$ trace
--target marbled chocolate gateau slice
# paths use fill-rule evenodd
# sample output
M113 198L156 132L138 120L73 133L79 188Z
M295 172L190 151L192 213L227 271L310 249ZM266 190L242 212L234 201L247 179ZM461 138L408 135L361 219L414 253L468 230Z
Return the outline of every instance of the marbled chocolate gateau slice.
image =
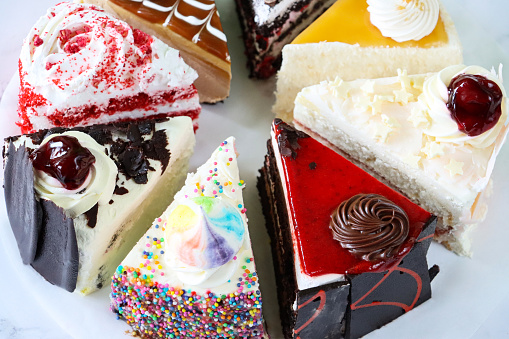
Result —
M197 71L199 76L195 83L201 102L212 103L223 100L229 95L231 76L231 65L226 36L223 31L218 11L214 0L160 0L156 1L140 0L83 0L84 2L96 4L102 7L110 13L125 21L134 27L157 37L170 46L178 50L184 61Z
M290 42L329 7L333 4L335 0L235 0L240 21L242 28L246 54L248 59L247 64L250 70L250 76L258 78L267 78L275 74L281 65L281 53L284 46Z
M208 161L187 177L185 186L176 194L173 202L160 217L156 218L150 228L122 262L113 276L111 299L111 308L144 338L267 338L263 327L262 302L247 223L246 210L243 199L244 181L240 180L234 138L230 136L215 150Z
M156 38L132 27L93 5L62 2L49 9L37 22L24 40L19 60L20 91L18 107L19 121L23 133L56 127L73 127L114 122L185 115L191 117L197 129L200 110L198 94L193 82L198 74L184 62L177 51Z
M72 292L88 294L102 287L107 282L122 259L146 230L150 222L166 208L175 192L184 180L189 158L192 154L195 143L191 119L187 117L176 117L167 119L126 122L69 129L58 128L7 138L3 150L5 174L4 178L5 198L9 220L16 239L23 263L31 266L51 283Z
M426 255L436 224L436 217L424 210L316 140L277 119L272 126L271 138L268 142L268 152L258 185L270 237L275 268L280 312L285 338L358 338L384 325L432 297L430 283L439 267L428 270Z

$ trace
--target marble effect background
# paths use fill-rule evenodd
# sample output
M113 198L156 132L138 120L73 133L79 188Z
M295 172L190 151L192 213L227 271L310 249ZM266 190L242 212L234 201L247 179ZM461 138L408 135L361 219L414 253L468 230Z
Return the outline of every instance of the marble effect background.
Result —
M55 339L72 338L52 318L43 312L41 307L31 299L27 291L14 279L9 279L9 264L4 261L0 260L0 271L4 275L0 285L0 339L8 338L17 339L25 338L42 339L50 338ZM0 56L1 60L0 75L0 98L16 69L19 53L23 39L36 20L53 4L61 2L57 0L40 0L12 1L6 6L7 0L2 0L4 5L0 13ZM509 11L509 0L492 0L488 1L470 0L442 0L446 7L454 2L462 1L463 13L450 13L454 20L465 13L481 27L485 33L497 42L506 55L509 55L509 23L507 18ZM499 301L497 308L491 310L482 326L473 334L471 338L509 338L509 325L506 318L509 313L509 294ZM232 0L217 0L219 3ZM461 324L451 324L451 326L461 326ZM460 35L461 40L465 38Z

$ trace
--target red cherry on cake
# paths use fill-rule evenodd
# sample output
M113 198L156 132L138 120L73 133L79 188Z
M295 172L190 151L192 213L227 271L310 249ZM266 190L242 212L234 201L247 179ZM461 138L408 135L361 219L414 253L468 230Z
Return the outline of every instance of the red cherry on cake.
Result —
M461 74L452 79L448 87L449 98L447 105L452 117L458 125L459 130L472 137L479 135L495 126L501 115L501 104L503 96L501 90L497 84L481 75L465 74Z
M56 179L68 190L73 190L78 188L85 182L91 167L95 163L95 158L89 150L81 146L77 138L70 136L60 135L62 136L56 136L40 147L30 155L34 168L44 172Z

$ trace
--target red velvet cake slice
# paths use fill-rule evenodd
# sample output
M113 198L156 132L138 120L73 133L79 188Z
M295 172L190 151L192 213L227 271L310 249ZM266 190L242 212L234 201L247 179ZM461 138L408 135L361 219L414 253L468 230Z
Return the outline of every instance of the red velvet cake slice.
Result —
M431 297L430 282L438 271L438 266L428 270L426 255L436 224L436 217L424 210L316 140L277 119L272 126L272 136L268 143L268 153L258 184L272 245L277 282L281 317L285 338L357 338L383 326Z
M101 8L92 5L63 2L49 9L45 15L39 19L24 41L19 61L20 90L18 110L20 118L18 122L24 133L55 127L69 127L108 123L116 121L184 115L192 118L195 130L200 109L198 94L193 82L198 74L182 60L177 50L171 48L156 38L136 29L106 13Z

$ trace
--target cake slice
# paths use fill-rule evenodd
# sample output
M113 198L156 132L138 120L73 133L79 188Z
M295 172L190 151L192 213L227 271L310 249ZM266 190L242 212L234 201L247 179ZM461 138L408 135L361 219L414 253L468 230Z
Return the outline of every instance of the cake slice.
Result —
M284 46L289 43L303 30L328 8L333 4L335 0L236 0L237 10L242 28L246 54L248 59L247 63L250 70L250 77L267 78L275 74L281 65L281 53Z
M181 58L197 72L199 76L195 83L201 102L212 103L223 100L229 95L231 76L231 65L226 36L223 31L219 15L214 0L195 0L191 1L179 0L140 1L124 0L81 0L85 2L96 4L102 7L108 12L133 26L157 37L170 46L180 51Z
M506 138L508 125L507 98L500 76L481 67L457 65L448 67L439 72L422 75L408 75L402 70L397 77L347 82L339 79L303 89L297 97L294 123L298 128L308 132L336 150L347 154L352 159L388 182L415 202L439 217L435 239L458 254L471 255L471 230L485 218L487 207L487 196L490 191L490 178L496 158Z
M258 184L260 195L270 237L275 267L280 314L285 338L357 338L377 329L431 298L430 282L439 270L436 266L428 270L426 255L436 224L436 217L424 210L327 147L305 134L277 119L272 126L271 137L267 144L268 151Z
M62 2L49 9L45 15L38 20L25 39L22 48L19 61L20 90L18 107L19 121L23 133L56 127L73 127L122 121L183 115L191 117L197 129L197 119L201 109L196 89L192 83L197 77L197 73L183 61L177 50L169 47L161 41L115 18L96 6L69 2Z
M24 264L30 265L49 282L65 289L86 295L100 288L108 281L118 265L139 238L147 229L147 225L166 208L172 197L184 180L189 158L193 151L195 141L191 119L186 116L167 119L126 122L69 129L56 128L35 133L7 138L3 149L5 174L4 179L5 198L9 220Z
M154 221L151 227L123 261L112 278L111 309L127 322L143 338L260 338L265 337L261 309L262 303L248 230L246 214L242 193L245 184L239 177L234 137L229 137L215 150L209 160L193 174L189 174L184 187L175 195L175 199L162 215Z
M438 71L447 66L462 63L462 51L461 44L452 20L438 0L411 0L404 2L392 1L386 2L367 0L338 0L318 19L283 49L283 63L278 75L276 101L273 110L277 116L288 122L292 122L295 97L302 88L339 77L347 81L351 80L395 76L398 68L406 69L409 75Z

